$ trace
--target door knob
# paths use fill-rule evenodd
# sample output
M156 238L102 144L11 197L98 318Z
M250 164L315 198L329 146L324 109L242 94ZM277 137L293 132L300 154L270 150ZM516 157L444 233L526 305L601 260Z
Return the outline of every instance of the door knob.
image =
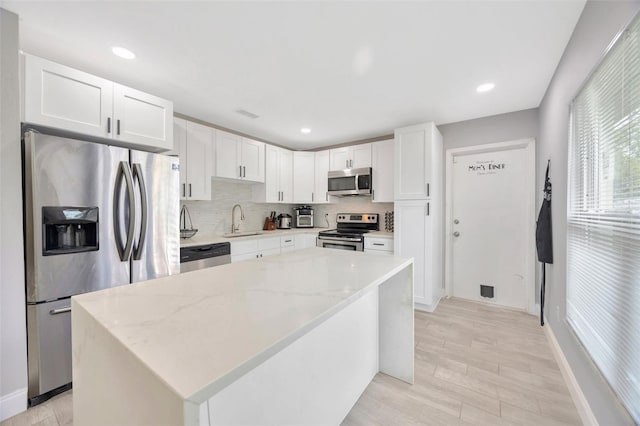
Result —
M458 219L454 219L453 223L454 221L454 224L459 224L459 220Z
M456 230L453 234L454 237L459 237L460 235L461 234L457 231Z

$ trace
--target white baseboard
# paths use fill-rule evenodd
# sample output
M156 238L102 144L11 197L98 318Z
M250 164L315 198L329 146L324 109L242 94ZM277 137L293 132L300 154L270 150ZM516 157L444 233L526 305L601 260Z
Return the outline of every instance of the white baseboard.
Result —
M420 311L428 312L430 313L434 312L439 303L439 301L442 299L438 298L436 302L432 304L428 305L416 302L414 304L414 309Z
M28 397L27 396L27 388L19 389L9 394L0 397L0 422L7 419L26 410Z
M545 325L543 328L550 344L555 358L559 365L563 377L566 383L583 424L587 426L598 426L598 423L584 394L581 389L561 348L550 326L546 322L545 317Z

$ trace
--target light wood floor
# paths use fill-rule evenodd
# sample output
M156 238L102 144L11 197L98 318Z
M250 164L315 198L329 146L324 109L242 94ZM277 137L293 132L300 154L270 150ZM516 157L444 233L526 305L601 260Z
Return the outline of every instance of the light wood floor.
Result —
M344 421L344 425L412 425L417 424L440 425L506 425L511 424L544 426L582 424L537 318L523 313L456 299L441 301L434 314L415 312L415 385L410 385L382 374L377 375ZM72 425L72 395L69 391L1 423L0 426L14 426L35 425L41 426Z
M441 302L434 313L415 312L415 384L411 385L379 373L363 394L345 420L343 425L411 425L418 424L441 425L505 425L512 424L541 426L582 424L549 345L536 317L520 312L457 299L448 299Z

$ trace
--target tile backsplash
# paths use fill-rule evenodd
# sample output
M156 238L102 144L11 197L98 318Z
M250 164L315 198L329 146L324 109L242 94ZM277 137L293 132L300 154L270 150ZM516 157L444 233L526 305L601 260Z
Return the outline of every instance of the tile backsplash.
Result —
M237 212L237 219L240 223L240 231L253 231L262 229L265 218L273 211L279 213L290 213L293 217L293 209L300 204L258 203L253 202L251 185L243 183L235 183L226 181L212 180L212 201L182 201L188 207L193 223L193 227L199 229L198 235L207 237L221 235L231 231L231 211L235 204L241 204L245 217L245 221L239 221L239 212ZM380 229L384 231L384 212L393 210L393 203L372 203L369 197L343 197L337 199L336 203L330 204L314 205L314 219L316 227L328 227L324 214L328 214L329 228L334 228L336 224L336 214L341 213L380 213Z

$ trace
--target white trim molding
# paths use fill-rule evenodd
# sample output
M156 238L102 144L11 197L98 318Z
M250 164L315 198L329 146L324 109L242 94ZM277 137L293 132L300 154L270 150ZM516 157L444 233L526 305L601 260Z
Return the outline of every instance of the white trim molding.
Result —
M526 303L525 310L532 315L536 314L535 286L536 266L535 239L536 214L535 179L536 168L535 147L535 139L531 138L451 149L446 150L446 157L445 208L446 212L445 219L445 232L444 236L445 246L445 294L448 298L453 296L452 270L453 266L452 257L453 253L452 234L452 226L453 214L452 207L453 193L452 182L454 157L458 156L508 150L525 149L527 157L527 188L528 192L527 197L531 206L529 210L527 235L530 240L528 245L527 268L528 274L526 286Z
M6 395L0 396L0 421L3 421L18 414L27 410L27 388L22 388Z
M572 370L549 324L546 324L543 328L548 341L551 347L552 351L561 371L562 375L571 395L579 415L584 425L589 426L598 426L598 423L592 410L574 375Z

